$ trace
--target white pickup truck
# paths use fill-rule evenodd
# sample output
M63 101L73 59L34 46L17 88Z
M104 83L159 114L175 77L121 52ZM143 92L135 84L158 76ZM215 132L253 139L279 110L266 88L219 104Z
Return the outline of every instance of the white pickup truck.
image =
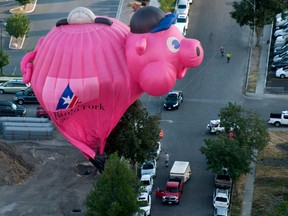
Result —
M216 119L218 120L210 120L210 121L207 125L206 127L209 132L211 133L215 133L224 132L225 130L225 128L223 127L221 127L220 123L220 119Z
M270 117L268 121L269 124L273 124L277 127L281 126L282 125L288 125L288 110L284 110L284 111L281 112L283 113L270 113Z

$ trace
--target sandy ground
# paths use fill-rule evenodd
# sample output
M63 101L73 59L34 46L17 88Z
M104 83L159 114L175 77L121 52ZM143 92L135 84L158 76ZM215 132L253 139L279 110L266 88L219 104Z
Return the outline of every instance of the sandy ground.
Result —
M79 150L71 145L56 131L55 139L36 142L19 141L9 142L0 139L0 216L14 216L18 215L25 216L42 216L51 215L55 216L66 215L85 215L85 200L87 195L93 186L99 176L96 172L95 168L89 163Z

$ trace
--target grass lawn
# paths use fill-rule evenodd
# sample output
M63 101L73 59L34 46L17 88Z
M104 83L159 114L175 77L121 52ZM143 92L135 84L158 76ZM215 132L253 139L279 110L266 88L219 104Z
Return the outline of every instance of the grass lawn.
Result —
M256 168L256 176L255 181L253 203L251 216L267 216L288 216L288 131L272 131L274 132L269 132L271 139L270 143L263 151L259 152L258 157Z

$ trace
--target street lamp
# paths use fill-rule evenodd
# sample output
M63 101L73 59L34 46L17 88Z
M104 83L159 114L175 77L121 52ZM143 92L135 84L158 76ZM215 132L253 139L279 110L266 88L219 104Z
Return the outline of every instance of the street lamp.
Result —
M1 28L0 33L0 37L1 35L0 40L0 59L2 60L3 55L3 51L2 36L2 28L4 21L2 20L0 20L0 30ZM1 71L1 76L3 74L2 71L2 64L0 65L1 69L0 67Z

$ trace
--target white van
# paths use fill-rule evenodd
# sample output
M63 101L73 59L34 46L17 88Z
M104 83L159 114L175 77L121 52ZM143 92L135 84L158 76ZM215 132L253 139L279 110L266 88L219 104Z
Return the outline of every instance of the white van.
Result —
M185 161L175 161L170 171L170 177L171 179L175 178L179 178L183 180L184 182L184 183L188 180L189 180L191 174L191 170L189 162Z
M189 4L188 0L178 0L177 4L176 5L176 14L179 14L177 15L181 14L188 15L189 13L190 8L190 4Z

